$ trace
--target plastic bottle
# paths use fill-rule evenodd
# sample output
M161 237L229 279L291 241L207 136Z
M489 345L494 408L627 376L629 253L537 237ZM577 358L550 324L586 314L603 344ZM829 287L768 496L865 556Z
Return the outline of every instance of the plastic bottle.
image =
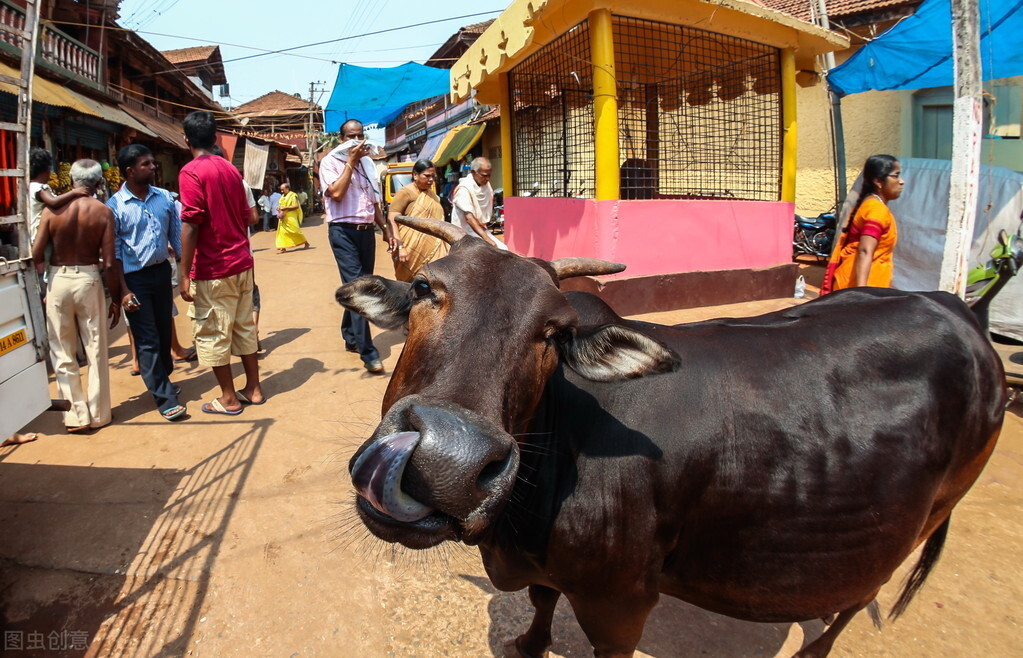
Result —
M803 275L799 275L796 280L794 292L794 298L802 298L805 296L806 284L805 279Z

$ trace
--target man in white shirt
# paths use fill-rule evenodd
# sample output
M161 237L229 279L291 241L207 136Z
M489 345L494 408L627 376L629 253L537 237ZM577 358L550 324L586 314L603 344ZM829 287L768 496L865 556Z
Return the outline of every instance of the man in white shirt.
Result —
M492 171L492 164L487 158L479 157L472 161L470 175L460 180L452 196L452 223L464 229L469 236L481 238L489 244L503 250L507 250L506 244L495 238L485 227L491 220L493 205L493 192L490 182Z
M282 196L276 189L270 196L270 212L264 223L264 231L276 231L278 222L277 213Z
M258 201L259 212L262 219L262 224L264 231L269 226L272 206L271 207L270 193L268 189L264 189ZM259 231L254 226L254 230Z

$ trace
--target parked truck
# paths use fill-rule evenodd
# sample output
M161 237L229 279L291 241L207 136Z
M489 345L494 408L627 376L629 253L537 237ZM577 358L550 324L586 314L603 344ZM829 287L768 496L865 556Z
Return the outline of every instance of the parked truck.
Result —
M14 206L0 218L0 223L14 227L15 244L5 245L0 252L0 442L10 436L51 406L46 365L48 348L40 281L31 257L29 179L29 143L34 61L38 40L38 2L30 2L26 4L24 29L18 30L0 23L0 29L14 33L22 39L21 80L10 78L2 81L17 87L17 122L0 122L0 129L14 135L17 147L15 168L0 169L0 177L15 177L17 193Z

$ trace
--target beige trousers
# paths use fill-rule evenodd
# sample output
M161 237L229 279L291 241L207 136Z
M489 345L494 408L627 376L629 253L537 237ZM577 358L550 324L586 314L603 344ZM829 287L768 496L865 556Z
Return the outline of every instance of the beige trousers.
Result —
M111 422L111 405L108 360L108 330L104 289L98 266L94 265L50 267L47 289L46 308L51 358L59 391L62 398L71 402L71 409L64 414L65 427L88 426L98 428ZM76 354L79 335L84 346L88 365L88 381L84 387Z

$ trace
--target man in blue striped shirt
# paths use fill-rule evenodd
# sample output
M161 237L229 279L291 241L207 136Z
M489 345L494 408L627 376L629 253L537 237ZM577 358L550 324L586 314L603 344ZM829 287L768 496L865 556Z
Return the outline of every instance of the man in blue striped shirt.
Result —
M160 412L168 420L180 420L186 415L186 408L179 403L177 389L168 379L173 369L171 341L173 295L169 257L181 257L180 218L172 197L168 191L151 185L155 171L155 162L149 148L138 144L130 144L118 152L118 165L125 180L124 185L107 202L115 217L115 254L121 266L124 281L122 305L134 337L140 373Z

